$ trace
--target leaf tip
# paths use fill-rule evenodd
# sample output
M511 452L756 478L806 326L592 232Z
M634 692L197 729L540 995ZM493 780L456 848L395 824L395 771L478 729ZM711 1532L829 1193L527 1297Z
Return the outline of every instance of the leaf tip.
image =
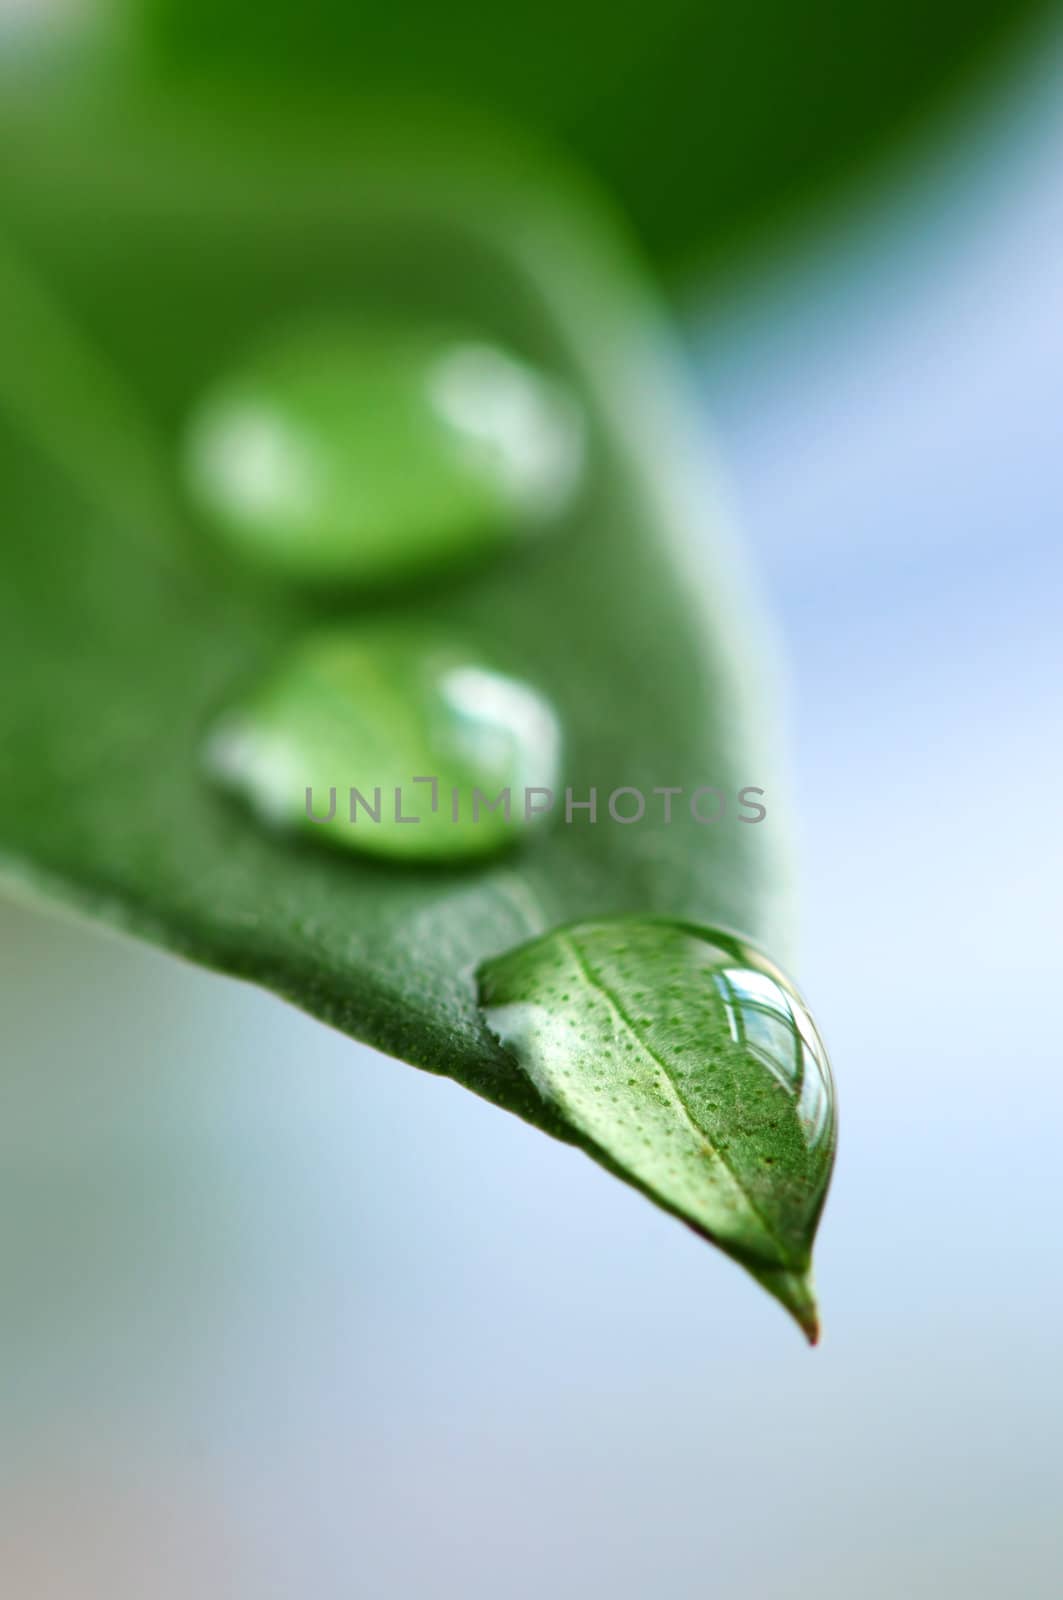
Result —
M804 1334L810 1346L818 1345L821 1329L819 1311L810 1268L803 1271L796 1271L779 1268L750 1269L761 1284L791 1315Z

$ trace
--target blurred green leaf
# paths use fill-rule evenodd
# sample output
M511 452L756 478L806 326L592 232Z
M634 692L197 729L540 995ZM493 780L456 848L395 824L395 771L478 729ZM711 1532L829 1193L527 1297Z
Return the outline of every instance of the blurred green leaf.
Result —
M906 130L911 120L1001 53L1032 19L1053 13L1052 0L861 0L761 0L743 6L703 0L661 0L653 6L626 9L602 0L523 0L503 6L473 0L367 7L340 0L127 0L139 21L141 50L155 70L191 82L206 75L228 83L331 84L352 107L370 97L411 95L506 116L552 135L586 162L623 202L653 254L669 265L719 250L723 240L797 204Z
M255 980L346 1032L460 1083L602 1159L595 1143L541 1094L490 1034L476 1003L476 965L557 924L616 912L656 913L734 929L785 955L783 819L760 688L765 647L730 561L695 415L665 327L595 199L568 175L497 141L489 157L462 140L428 154L376 125L361 129L358 158L263 149L254 130L97 114L92 141L18 119L9 108L0 181L8 243L0 267L0 339L12 356L0 376L0 479L4 527L0 654L4 677L0 838L9 881L45 890L219 970ZM180 430L199 393L248 346L294 317L354 312L366 318L427 317L479 329L570 383L590 417L590 486L561 529L522 552L376 606L409 628L454 628L559 708L568 752L564 780L581 800L596 787L602 813L553 826L521 852L469 870L386 865L277 836L212 790L200 775L202 733L219 706L321 613L320 603L252 582L217 557L181 499L177 461ZM698 826L686 807L630 827L611 822L604 803L617 786L766 790L767 820L743 826L732 803L722 823Z

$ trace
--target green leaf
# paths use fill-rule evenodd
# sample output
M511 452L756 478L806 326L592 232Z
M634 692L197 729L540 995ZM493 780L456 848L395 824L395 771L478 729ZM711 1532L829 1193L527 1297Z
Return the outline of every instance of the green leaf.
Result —
M258 83L275 96L300 83L340 95L347 106L395 95L422 101L418 121L448 105L472 106L548 133L590 166L622 203L657 260L688 266L777 216L792 214L910 132L912 124L1009 51L1055 10L1053 0L874 0L839 5L838 0L758 0L752 7L709 0L657 0L653 6L619 7L611 0L513 0L503 6L479 0L409 0L398 19L387 7L352 6L348 0L117 0L132 13L143 57L156 72L195 82L212 75L228 85Z
M361 130L353 157L309 142L264 148L253 129L97 112L92 141L8 110L0 193L9 240L0 265L0 496L4 525L0 657L4 678L0 839L9 881L47 891L217 969L259 982L353 1036L456 1081L599 1158L596 1140L548 1099L494 1037L477 1005L478 965L561 924L620 913L656 914L734 930L786 959L784 816L761 680L768 653L729 553L703 438L666 328L598 202L567 174L512 146L437 145L430 156L380 125ZM274 833L203 781L203 736L218 711L321 619L322 603L253 581L220 557L180 494L179 438L200 394L250 348L300 316L435 321L476 330L570 386L588 417L587 487L557 529L525 549L376 605L372 613L411 629L460 635L558 710L573 801L598 791L598 817L575 808L514 853L472 868L380 863ZM649 803L641 822L613 821L607 799L620 787L641 789ZM724 798L722 821L697 821L687 799L709 785ZM762 789L766 817L757 824L736 799L742 787ZM684 791L666 823L660 787Z
M818 1317L811 1285L811 1248L834 1158L833 1082L824 1048L806 1006L778 969L751 946L728 935L656 919L626 917L566 927L483 965L479 993L489 1024L539 1090L615 1170L729 1252L790 1310L813 1343L818 1336Z

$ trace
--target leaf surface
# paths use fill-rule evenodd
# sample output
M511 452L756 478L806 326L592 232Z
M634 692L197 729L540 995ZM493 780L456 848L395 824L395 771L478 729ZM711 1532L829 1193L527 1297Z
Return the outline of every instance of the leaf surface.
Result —
M533 154L461 140L429 159L392 130L367 127L355 154L302 147L264 153L255 129L142 121L134 111L100 113L92 145L8 109L0 189L7 232L0 263L0 338L10 357L0 378L0 502L2 506L0 843L9 881L53 893L211 967L258 982L347 1033L459 1083L601 1158L595 1137L542 1093L491 1033L477 1004L476 967L560 924L623 913L656 914L736 930L786 959L785 826L761 681L767 652L723 526L706 448L667 330L595 196ZM372 602L301 599L225 563L180 492L178 437L197 396L244 350L294 318L418 316L473 329L551 372L578 395L589 422L589 484L560 529L514 554ZM456 631L555 706L565 734L565 783L579 800L597 790L599 815L561 816L520 851L466 869L381 863L272 833L203 780L203 733L220 707L326 612ZM697 822L684 798L707 784L727 797L721 822ZM648 796L642 822L614 822L607 799L620 786ZM764 789L767 818L752 827L734 798L744 785ZM667 823L656 787L685 791Z

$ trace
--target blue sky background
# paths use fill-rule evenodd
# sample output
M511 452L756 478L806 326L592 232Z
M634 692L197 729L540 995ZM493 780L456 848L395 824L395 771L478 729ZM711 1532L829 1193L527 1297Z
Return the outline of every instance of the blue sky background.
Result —
M786 272L764 274L698 324L699 367L739 518L780 626L789 663L804 895L802 980L831 1047L841 1090L842 1150L818 1252L826 1338L815 1353L732 1265L584 1160L458 1090L355 1047L264 996L74 924L11 908L0 913L0 1000L9 1055L0 1084L0 1556L12 1595L336 1597L698 1597L1053 1600L1063 1590L1061 1429L1063 1048L1060 1043L1060 611L1063 588L1063 114L1054 53L941 153L820 233Z

